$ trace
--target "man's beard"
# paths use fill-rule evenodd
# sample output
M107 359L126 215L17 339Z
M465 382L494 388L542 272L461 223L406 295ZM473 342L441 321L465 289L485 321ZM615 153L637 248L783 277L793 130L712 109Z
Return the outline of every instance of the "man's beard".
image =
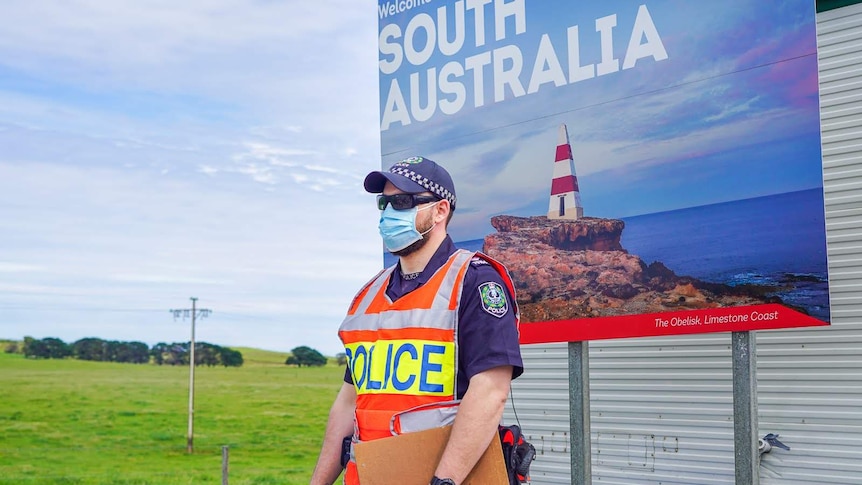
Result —
M427 236L433 226L433 218L428 217L422 226L417 225L417 230L420 234L424 234L421 238L403 249L397 251L391 252L394 256L401 257L407 256L420 250L428 241Z

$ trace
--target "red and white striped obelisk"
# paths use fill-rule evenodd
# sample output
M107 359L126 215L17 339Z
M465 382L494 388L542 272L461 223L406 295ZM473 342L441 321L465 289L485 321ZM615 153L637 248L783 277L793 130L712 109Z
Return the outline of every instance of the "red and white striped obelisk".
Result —
M571 147L568 136L566 125L562 124L559 128L558 142L554 167L548 214L548 219L576 220L583 217L583 208L581 202Z

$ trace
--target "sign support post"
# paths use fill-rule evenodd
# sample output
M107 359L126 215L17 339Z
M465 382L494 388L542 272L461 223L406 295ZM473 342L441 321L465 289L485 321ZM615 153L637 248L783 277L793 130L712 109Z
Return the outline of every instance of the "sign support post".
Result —
M757 408L756 351L756 342L755 333L750 331L732 332L733 390L734 440L735 474L735 483L755 485L759 485L758 417Z
M589 373L589 341L584 341L568 342L569 387L570 439L571 485L591 485L591 447Z

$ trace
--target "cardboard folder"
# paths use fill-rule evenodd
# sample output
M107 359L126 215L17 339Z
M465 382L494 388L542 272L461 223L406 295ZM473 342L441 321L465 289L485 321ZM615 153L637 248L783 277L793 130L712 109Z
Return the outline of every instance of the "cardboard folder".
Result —
M381 439L358 443L354 447L354 451L361 485L428 485L438 464L451 432L451 425ZM509 485L499 438L495 435L490 444L462 485Z

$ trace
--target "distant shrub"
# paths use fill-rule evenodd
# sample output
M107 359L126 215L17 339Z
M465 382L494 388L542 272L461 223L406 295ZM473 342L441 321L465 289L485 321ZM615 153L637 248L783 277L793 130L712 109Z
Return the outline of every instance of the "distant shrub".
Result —
M285 362L286 365L296 365L300 367L304 366L323 366L327 363L327 359L316 350L306 346L295 347L292 351L292 355L287 358Z

